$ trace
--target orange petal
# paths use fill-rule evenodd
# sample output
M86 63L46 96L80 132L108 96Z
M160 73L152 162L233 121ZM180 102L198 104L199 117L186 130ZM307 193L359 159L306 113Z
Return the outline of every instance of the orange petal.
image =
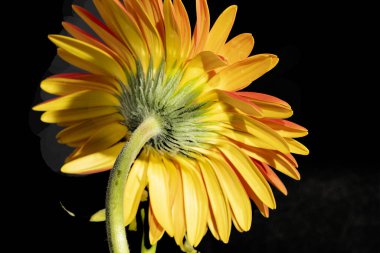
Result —
M186 9L181 0L174 0L173 3L176 18L181 36L181 54L182 58L187 58L190 50L191 44L191 27L188 15Z
M193 44L192 42L193 47L192 54L193 56L204 50L204 47L207 41L210 28L210 16L208 7L207 0L196 0L196 13L197 19L194 31L193 38Z
M225 68L218 73L209 81L208 86L209 89L219 89L223 90L232 91L240 90L244 88L273 68L277 64L278 60L277 56L268 54L261 54L253 56L229 66Z
M73 5L73 9L85 22L108 46L120 56L127 65L130 70L135 70L134 64L130 65L129 63L134 63L134 60L129 49L123 44L111 30L98 19L87 10L79 6Z
M216 90L219 100L231 105L231 106L235 107L248 114L258 118L262 118L263 114L261 110L258 106L251 102L247 99L241 96L236 95L235 93L221 90Z
M252 159L252 160L260 170L261 172L269 182L273 185L281 192L285 195L289 194L285 186L281 180L270 167L266 164L258 161L254 159Z

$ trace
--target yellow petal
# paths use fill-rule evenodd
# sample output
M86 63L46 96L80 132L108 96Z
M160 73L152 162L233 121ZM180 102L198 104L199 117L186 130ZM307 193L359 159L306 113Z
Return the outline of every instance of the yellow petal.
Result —
M252 34L246 33L237 36L232 39L222 47L219 53L222 56L227 60L229 64L233 64L239 61L241 61L249 56L254 46L254 40Z
M171 189L169 187L169 177L167 173L164 165L157 152L152 149L151 148L150 152L148 174L149 188L150 202L155 216L160 225L165 229L170 236L173 236L174 230L173 224L171 216L170 194Z
M257 160L270 165L272 167L290 177L296 180L300 180L300 175L294 164L287 159L284 155L276 151L268 150L241 145L239 143L239 145L246 154L251 157Z
M252 220L252 211L250 202L246 192L240 181L237 176L227 162L223 159L221 154L216 155L208 153L208 161L213 168L215 173L222 188L224 193L227 197L231 207L233 216L236 217L238 224L244 231L248 231L250 228Z
M123 66L124 64L123 60L111 49L96 38L91 35L77 26L67 22L62 22L62 24L65 30L74 38L87 43L93 46L102 50L110 55L119 63Z
M192 246L197 246L201 240L204 234L204 229L207 225L208 206L208 202L205 188L199 171L195 164L187 158L177 157L176 159L178 160L181 166L181 171L183 184L185 215L187 231L187 238L189 242Z
M99 151L104 150L112 146L127 135L127 128L123 125L118 122L114 122L106 125L93 134L75 153L72 158L82 157L89 154Z
M225 68L218 73L209 81L208 86L209 89L219 89L223 90L232 91L240 90L246 87L254 81L273 68L277 63L278 59L275 55L265 54L260 54L248 58L244 60L238 62Z
M164 51L162 42L158 32L156 28L152 22L154 22L149 17L141 2L136 0L132 0L124 2L128 2L132 6L136 16L138 17L136 21L138 24L140 29L143 34L149 50L153 61L153 65L155 69L160 65L164 55Z
M278 134L270 128L264 124L254 119L238 113L226 112L222 113L216 114L210 116L206 119L207 121L222 122L226 123L225 125L230 128L239 131L248 133L263 141L260 143L266 144L272 148L270 149L278 150L284 153L290 153L289 148L285 140ZM218 126L216 125L209 127L218 128ZM241 135L239 132L237 135ZM221 134L225 135L223 132Z
M123 120L122 116L118 113L116 114L108 115L103 117L87 120L73 125L64 129L58 133L56 137L58 142L68 144L77 142L83 140L87 139L94 134L101 128L108 124L113 123L122 122Z
M148 218L149 226L149 236L150 244L153 245L157 243L162 237L165 231L164 229L157 220L154 213L150 202Z
M226 203L224 195L215 173L209 163L205 162L200 159L199 162L200 167L205 184L207 191L211 210L210 210L212 217L209 217L209 219L213 218L214 222L210 223L212 224L215 223L215 229L210 229L218 232L217 233L213 233L215 237L220 238L224 243L228 242L230 234L229 224L231 221L228 217L228 213L227 209L228 207L228 203Z
M173 198L172 211L172 218L174 226L174 237L177 244L180 245L183 243L183 239L185 235L186 230L185 217L184 203L183 188L182 180L180 171L177 168L175 171L175 176L177 179L177 186L175 189L171 189L172 194L171 198ZM171 168L169 167L174 166L171 161L165 158L164 163L166 168ZM170 179L173 180L172 176Z
M309 131L305 128L299 125L289 121L280 119L260 119L260 121L261 121L273 129L283 137L294 138L303 137L307 135Z
M141 1L145 8L144 9L147 13L149 17L153 22L156 26L157 30L159 33L162 40L165 38L164 18L163 17L163 1L161 0L141 0ZM129 0L124 0L125 3Z
M102 209L100 210L91 216L90 221L93 222L102 222L106 220L106 210L104 209Z
M225 66L226 64L220 57L213 53L209 51L203 51L191 60L188 63L185 68L185 72L183 78L182 76L181 84L186 84L187 82L199 77L217 68Z
M124 70L122 68L113 57L106 52L87 43L75 39L60 35L50 35L49 38L53 43L67 52L73 57L69 59L69 63L70 63L85 70L91 71L95 74L103 74L115 77L116 78L126 84L126 78ZM91 65L91 68L89 68L83 64L84 61L87 65ZM78 58L78 61L74 60Z
M64 74L60 75L52 76L46 79L41 82L41 89L51 94L58 95L68 95L79 91L88 90L97 90L107 92L112 94L116 94L121 87L111 78L103 76L98 76L90 74L73 74Z
M270 166L264 163L258 161L254 159L252 159L252 160L258 168L259 168L261 172L269 182L273 185L280 191L285 195L289 194L288 193L286 188L282 181L280 179L270 167Z
M241 110L241 111L250 115L258 118L262 118L263 117L263 113L260 107L259 107L255 104L251 102L247 99L243 97L239 96L232 92L224 91L220 90L216 90L216 92L220 101L224 102L236 108Z
M164 0L164 13L165 31L166 53L166 58L167 68L169 69L173 68L176 63L181 62L181 57L180 59L181 51L181 44L180 29L174 14L174 10L173 5L171 0Z
M119 106L120 104L119 100L114 96L108 93L100 91L94 91L84 90L68 95L46 101L38 105L33 107L33 110L38 111L48 111L63 110L85 108L97 107L114 106Z
M64 165L61 169L62 173L73 174L90 174L105 171L111 169L113 166L117 157L125 143L120 143L108 149L86 156L77 159L69 162Z
M220 49L224 46L225 42L226 42L231 30L234 23L237 11L237 5L233 5L229 7L218 17L209 34L209 36L206 44L204 50L207 50L219 53Z
M117 113L119 108L115 107L95 107L93 108L87 108L77 109L58 111L48 111L44 113L41 117L41 121L48 123L60 123L80 121L103 116Z
M134 64L129 64L135 62L128 48L118 39L113 35L113 32L98 19L85 9L79 6L73 5L73 9L98 36L114 51L123 59L123 61L132 71L134 74L135 68Z
M289 146L291 152L297 154L303 155L307 155L309 154L309 150L301 143L296 140L289 138L285 138L285 139Z
M94 3L98 11L108 27L110 27L112 31L118 35L118 36L130 50L137 60L138 59L142 64L145 71L149 64L150 59L146 43L139 28L136 25L128 14L123 5L118 1L110 1L94 0Z
M247 193L250 198L255 204L256 206L259 210L262 215L267 218L269 217L269 211L268 206L265 205L257 196L247 184L246 182L243 182L243 185Z
M270 208L275 209L276 205L272 190L262 174L258 168L252 162L247 155L244 154L237 146L232 143L225 142L221 142L218 146L218 148L226 157L238 172L253 192L257 195L260 200Z
M147 182L148 158L147 152L144 148L137 159L132 166L131 170L126 183L124 194L123 207L125 222L126 225L130 224L134 219L136 215L145 186L146 188Z

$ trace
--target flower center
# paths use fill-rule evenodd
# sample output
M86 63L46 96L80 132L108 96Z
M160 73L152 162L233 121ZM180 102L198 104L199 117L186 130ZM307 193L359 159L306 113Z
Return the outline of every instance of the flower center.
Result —
M183 75L181 70L169 75L165 72L165 65L163 62L158 69L154 70L151 63L145 75L140 63L138 61L136 75L127 75L128 79L128 84L121 84L123 91L120 97L121 103L120 111L124 118L129 131L133 132L147 117L155 116L160 122L162 127L162 132L147 143L159 151L167 152L173 155L180 153L187 156L192 156L193 151L192 147L200 144L201 140L207 133L206 129L198 122L200 118L204 116L205 107L206 103L196 103L195 100L199 94L199 89L193 89L189 86L179 86Z

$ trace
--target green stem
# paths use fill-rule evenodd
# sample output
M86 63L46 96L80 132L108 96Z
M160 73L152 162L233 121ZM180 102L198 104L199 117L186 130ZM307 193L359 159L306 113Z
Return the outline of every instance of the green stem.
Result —
M135 160L143 146L153 137L157 135L162 131L159 123L155 117L150 117L145 119L133 133L129 141L125 145L119 155L110 174L106 199L106 213L107 217L106 220L107 232L109 248L111 253L130 253L125 230L123 207L124 190L131 166Z
M146 248L145 245L145 235L150 232L145 231L145 225L144 227L145 217L145 211L143 207L141 210L141 215L143 227L143 233L141 245L141 253L156 253L157 243L153 245L152 244L150 248Z

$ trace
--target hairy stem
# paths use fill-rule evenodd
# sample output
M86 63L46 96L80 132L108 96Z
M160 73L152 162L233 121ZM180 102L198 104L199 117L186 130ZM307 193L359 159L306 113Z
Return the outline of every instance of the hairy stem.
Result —
M131 136L130 140L125 145L119 155L110 174L106 199L106 223L109 248L111 253L130 253L125 230L123 207L124 191L129 172L132 165L144 145L153 137L157 135L162 131L159 123L155 117L147 117L136 129Z

